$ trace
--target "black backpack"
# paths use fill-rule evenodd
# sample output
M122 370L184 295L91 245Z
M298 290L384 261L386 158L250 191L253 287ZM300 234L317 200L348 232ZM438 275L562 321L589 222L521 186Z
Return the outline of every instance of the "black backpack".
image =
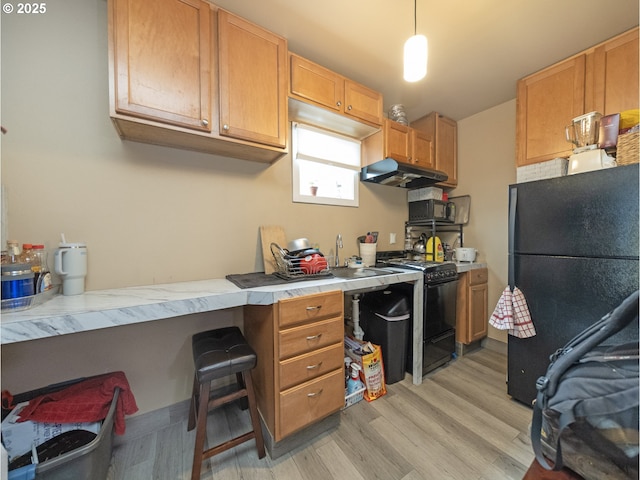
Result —
M538 462L547 470L552 470L543 455L543 440L551 458L555 448L555 458L553 470L559 470L563 467L562 446L600 473L607 471L607 478L638 478L638 447L639 409L638 341L619 345L598 346L605 340L618 332L634 321L638 323L639 293L636 291L611 312L576 336L564 347L553 354L545 376L539 378L536 385L538 392L534 405L531 432L531 441Z

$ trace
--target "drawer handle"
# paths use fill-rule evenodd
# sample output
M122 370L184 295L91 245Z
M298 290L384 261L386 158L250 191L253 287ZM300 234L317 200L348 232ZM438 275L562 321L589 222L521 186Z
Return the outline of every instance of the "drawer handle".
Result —
M317 392L309 393L306 395L309 397L315 397L320 395L323 391L323 389L321 389Z
M314 365L309 365L305 368L307 368L307 370L311 370L319 368L322 364L324 362L319 362L318 364Z
M319 306L310 306L306 307L307 312L308 311L319 310L322 308L322 305L317 305Z
M311 340L319 339L322 335L322 333L319 334L311 336L307 336L306 339L310 341Z

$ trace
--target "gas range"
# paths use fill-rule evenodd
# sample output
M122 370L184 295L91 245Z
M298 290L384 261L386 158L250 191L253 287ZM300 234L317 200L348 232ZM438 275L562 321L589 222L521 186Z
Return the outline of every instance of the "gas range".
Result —
M425 283L430 284L442 283L457 280L458 276L456 266L454 262L435 262L406 258L409 256L403 251L396 251L384 252L385 251L376 253L376 266L384 266L404 268L412 270L418 270L424 272L424 279Z

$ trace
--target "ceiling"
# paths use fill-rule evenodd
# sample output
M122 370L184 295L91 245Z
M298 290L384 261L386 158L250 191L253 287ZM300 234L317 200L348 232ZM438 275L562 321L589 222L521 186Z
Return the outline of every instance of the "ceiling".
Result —
M429 43L428 73L424 79L413 84L403 81L402 61L404 41L414 33L414 0L324 0L317 2L294 0L211 0L217 5L283 36L288 39L289 50L383 93L385 112L393 104L403 103L410 121L436 110L456 121L515 98L518 79L638 25L639 0L460 0L417 0L417 33L426 35Z

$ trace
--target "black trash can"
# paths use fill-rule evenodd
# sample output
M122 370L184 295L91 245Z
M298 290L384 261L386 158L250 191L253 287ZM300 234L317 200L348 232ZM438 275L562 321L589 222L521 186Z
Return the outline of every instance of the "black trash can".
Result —
M411 312L409 297L400 292L388 290L365 293L360 302L360 324L364 332L364 340L381 346L386 384L396 383L404 378L405 372Z

